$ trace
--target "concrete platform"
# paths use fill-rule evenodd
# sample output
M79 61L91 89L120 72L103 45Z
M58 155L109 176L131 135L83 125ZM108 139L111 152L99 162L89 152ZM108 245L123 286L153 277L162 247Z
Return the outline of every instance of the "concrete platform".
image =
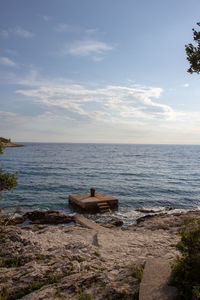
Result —
M170 278L171 271L170 262L164 259L149 258L146 263L145 265L142 282L141 282L140 286L139 295L139 300L173 300L177 295L177 289L174 287L168 285L169 278Z
M100 193L95 193L95 189L91 189L91 193L69 195L69 203L73 206L81 210L82 211L90 213L94 213L101 212L99 213L108 212L114 209L118 209L118 199L115 198L106 194Z

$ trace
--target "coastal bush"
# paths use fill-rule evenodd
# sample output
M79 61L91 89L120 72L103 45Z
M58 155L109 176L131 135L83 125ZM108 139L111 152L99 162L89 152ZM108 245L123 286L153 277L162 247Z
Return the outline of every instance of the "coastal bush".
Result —
M0 290L0 300L7 300L9 296L9 292L7 287L2 287Z
M137 279L138 279L140 283L143 277L144 266L142 265L138 265L132 264L134 265L131 265L128 267L130 271L132 276Z
M40 280L35 280L31 282L30 282L28 286L22 287L13 293L12 291L12 293L7 290L6 291L6 292L9 296L8 300L15 300L20 299L26 295L27 295L33 292L34 291L38 290L44 286L47 285L53 284L59 282L62 276L52 275L51 276L47 278L44 280L38 281ZM7 300L7 298L0 298L0 300Z
M17 176L16 178L17 173L15 174L11 174L5 171L1 168L0 169L0 199L2 198L1 195L2 191L7 190L12 190L17 184ZM0 154L4 153L3 152L4 147L2 143L0 141Z
M19 257L21 256L15 257L6 257L4 258L0 257L0 265L1 269L3 267L8 268L19 267L23 266L29 262L32 261L37 260L35 261L48 260L49 258L49 256L43 255L40 254L35 257Z
M172 275L170 284L176 286L178 290L178 299L193 300L200 299L200 220L190 218L186 218L184 223L184 227L180 233L182 239L174 246L181 252L181 256L178 256L174 265L172 269Z
M7 139L2 137L0 137L0 143L10 143L11 141L11 139Z

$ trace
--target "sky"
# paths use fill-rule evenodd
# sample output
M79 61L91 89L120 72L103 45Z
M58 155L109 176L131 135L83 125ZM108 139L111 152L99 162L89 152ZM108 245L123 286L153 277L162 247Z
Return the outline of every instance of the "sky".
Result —
M189 64L186 59L185 45L193 41L192 28L198 29L197 23L200 19L200 0L194 0L150 0L14 0L0 0L0 135L13 141L32 142L121 143L156 144L200 144L200 75L188 73Z

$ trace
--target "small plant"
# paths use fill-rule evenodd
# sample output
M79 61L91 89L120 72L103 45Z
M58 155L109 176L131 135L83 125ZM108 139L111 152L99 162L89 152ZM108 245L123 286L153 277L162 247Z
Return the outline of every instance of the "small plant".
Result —
M132 264L134 265L130 265L128 268L130 271L132 276L137 279L138 279L140 283L143 277L144 266L142 265L138 265Z
M4 267L8 268L19 267L23 266L27 263L34 260L38 261L48 259L49 257L45 255L41 255L41 254L34 257L19 257L0 258L0 267Z
M172 270L172 274L170 284L176 286L178 290L178 294L181 299L190 300L195 300L200 299L200 220L190 218L186 218L184 221L185 225L183 229L180 233L182 239L174 246L181 252L181 256L178 256Z
M99 257L100 255L98 251L96 250L95 249L94 254L95 256Z
M7 238L6 234L1 231L0 232L0 244L2 244L6 242Z
M46 285L57 283L60 279L62 277L58 276L50 275L46 280L40 281L35 281L31 282L28 286L20 288L15 294L10 296L8 299L12 300L16 300L21 298L30 293L41 288L42 287ZM7 300L7 298L3 298L1 299L0 297L0 300Z
M55 297L62 297L62 289L61 288L57 288L55 293Z
M91 294L86 293L82 292L81 292L78 297L78 300L93 300Z
M82 257L76 257L76 260L80 263L85 261L86 259Z
M7 287L2 287L0 290L0 300L5 300L9 299L9 292Z

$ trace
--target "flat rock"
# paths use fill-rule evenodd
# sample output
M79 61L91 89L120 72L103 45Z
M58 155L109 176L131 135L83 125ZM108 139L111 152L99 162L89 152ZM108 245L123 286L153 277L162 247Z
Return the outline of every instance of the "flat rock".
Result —
M173 300L176 295L177 295L177 291L176 288L168 285L169 277L170 279L171 269L170 264L168 260L151 258L146 261L142 282L140 283L139 300Z

